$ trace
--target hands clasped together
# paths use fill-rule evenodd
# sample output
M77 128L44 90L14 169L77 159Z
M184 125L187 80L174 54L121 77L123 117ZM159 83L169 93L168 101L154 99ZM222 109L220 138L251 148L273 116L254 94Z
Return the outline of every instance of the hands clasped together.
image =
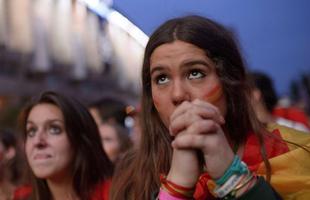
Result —
M170 134L175 137L174 141L172 143L173 151L172 164L167 179L174 182L187 187L191 187L195 185L202 172L198 162L197 149L203 153L206 170L210 176L214 179L220 178L225 172L225 171L230 165L234 158L234 154L232 150L221 126L225 124L224 118L217 107L207 102L197 99L191 102L185 101L177 107L170 117Z

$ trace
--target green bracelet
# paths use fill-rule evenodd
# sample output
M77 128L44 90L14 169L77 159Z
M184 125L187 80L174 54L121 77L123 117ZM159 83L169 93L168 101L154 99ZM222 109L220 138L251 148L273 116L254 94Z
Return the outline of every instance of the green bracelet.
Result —
M220 186L224 184L233 174L237 174L239 175L248 173L248 168L246 164L240 160L239 156L235 155L234 159L232 163L229 167L225 172L223 176L216 180L215 181L216 184Z

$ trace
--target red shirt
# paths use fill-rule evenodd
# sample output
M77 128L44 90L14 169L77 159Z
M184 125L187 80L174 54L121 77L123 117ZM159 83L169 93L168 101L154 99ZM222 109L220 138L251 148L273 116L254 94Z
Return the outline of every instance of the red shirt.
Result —
M30 185L22 185L24 186L17 187L14 192L13 200L25 200L29 199L30 195L31 195L32 189Z
M95 190L91 196L91 200L108 200L109 198L109 192L111 184L111 180L107 180L102 183L98 184L98 185ZM25 185L20 187L19 187L14 191L14 195L13 200L28 200L32 192L32 187L29 185Z

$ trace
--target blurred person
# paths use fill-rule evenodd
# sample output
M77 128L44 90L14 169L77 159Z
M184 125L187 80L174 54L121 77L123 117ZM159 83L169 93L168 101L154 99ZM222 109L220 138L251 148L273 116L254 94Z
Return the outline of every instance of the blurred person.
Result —
M19 158L19 153L18 140L15 134L12 130L6 129L0 129L0 199L3 200L11 200L13 196L13 190L14 192L16 186L20 183L20 179L22 178L21 168L20 170L21 164Z
M310 129L302 123L284 118L273 114L274 112L278 112L278 109L274 110L278 102L278 98L271 78L266 74L262 72L254 72L254 71L249 74L253 85L252 94L252 100L253 100L252 104L255 112L257 116L260 121L266 124L271 123L276 123L282 125L302 131L306 132L310 132Z
M22 130L24 139L25 153L32 177L32 191L31 198L37 200L52 200L75 199L104 200L108 199L110 182L109 180L112 174L112 164L103 150L101 145L99 132L95 122L86 107L73 98L65 96L55 92L47 91L32 99L25 107L21 113L20 118L20 126Z
M104 98L94 103L89 105L88 108L90 112L95 120L100 132L102 144L103 148L107 154L110 160L114 163L118 160L120 156L128 150L132 146L132 142L129 136L128 129L126 126L125 121L127 116L125 103L115 99L111 98Z
M123 126L125 126L125 119L127 115L126 112L126 104L120 100L110 97L105 97L107 98L100 99L100 100L90 104L88 107L89 110L98 125L99 125L103 123L109 123L113 124L117 123Z
M141 138L141 132L140 115L140 108L136 108L132 106L128 106L126 109L126 112L129 118L130 120L131 118L131 124L130 135L131 139L133 142L135 148L137 148L139 145Z
M107 155L111 161L111 162L115 163L120 159L122 155L128 151L131 147L132 146L132 142L129 136L129 134L126 128L118 124L114 124L104 123L100 125L99 126L99 130L101 138L103 148Z
M310 119L308 115L303 110L296 106L289 104L283 105L279 104L273 109L272 113L274 116L281 117L281 118L289 120L301 125L302 127L306 127L306 129L310 130Z
M305 127L302 129L305 129L310 130L310 119L308 115L304 111L297 107L293 106L284 107L280 106L276 106L272 112L273 115L276 116L283 118L281 119L286 119L292 121L297 124L298 124L302 127Z
M304 77L302 77L301 82L299 85L297 81L293 81L290 86L290 93L291 93L290 97L282 97L279 101L278 105L274 108L273 113L273 115L277 116L300 123L307 127L309 130L310 128L310 120L309 116L306 111L309 103L309 101L307 101L307 96L309 96L309 94L307 94L307 82Z
M112 185L111 194L111 200L135 200L156 199L165 200L172 199L177 200L194 199L198 200L231 199L271 200L282 199L310 199L310 152L308 148L310 143L310 136L291 129L280 126L266 127L257 118L251 105L250 90L245 66L236 42L231 32L222 25L210 19L198 16L187 16L171 19L165 22L151 35L145 50L142 71L141 129L142 129L141 140L139 148L129 152L125 159L120 162L115 172Z
M29 178L27 172L23 169L25 169L25 159L21 150L21 144L19 138L13 130L9 129L0 129L0 199L11 199L15 194L16 188L21 188L20 192L23 193L29 194Z

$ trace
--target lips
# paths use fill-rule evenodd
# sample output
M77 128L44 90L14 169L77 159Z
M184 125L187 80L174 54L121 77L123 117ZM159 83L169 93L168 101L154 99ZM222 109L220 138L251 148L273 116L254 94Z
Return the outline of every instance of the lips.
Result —
M35 154L33 158L35 160L42 160L46 159L51 158L51 155L47 154Z

